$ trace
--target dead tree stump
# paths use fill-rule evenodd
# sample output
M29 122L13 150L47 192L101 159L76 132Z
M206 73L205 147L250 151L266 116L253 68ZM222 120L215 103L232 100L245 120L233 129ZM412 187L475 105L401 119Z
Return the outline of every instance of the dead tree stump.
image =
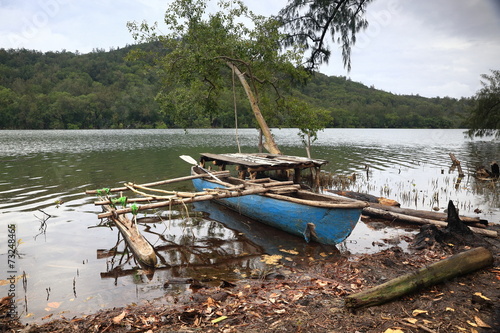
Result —
M463 178L465 175L462 169L460 161L455 157L453 153L449 153L449 155L452 161L452 165L450 169L452 172L456 166L458 170L458 174L459 178Z
M412 247L417 250L420 250L426 248L441 247L453 252L457 251L464 246L482 246L489 247L489 244L482 237L475 234L472 231L466 224L461 221L455 206L450 199L448 206L447 227L443 230L438 229L435 225L428 225L422 226L419 233L415 237L412 243ZM452 248L450 250L450 244L452 244Z
M455 206L451 200L450 200L448 204L448 208L447 213L448 214L447 219L448 224L445 230L446 232L451 233L456 233L463 236L469 235L473 234L469 227L463 223L460 219L459 215Z
M498 178L500 177L500 168L498 163L497 162L493 162L491 165L492 173L493 177Z

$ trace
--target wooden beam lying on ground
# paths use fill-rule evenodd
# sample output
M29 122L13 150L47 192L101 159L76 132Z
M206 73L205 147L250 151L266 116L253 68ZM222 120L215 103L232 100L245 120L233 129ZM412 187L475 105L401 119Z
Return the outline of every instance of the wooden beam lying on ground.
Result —
M367 207L363 209L363 213L370 216L390 220L396 220L409 223L414 223L422 225L427 224L432 224L441 227L445 227L449 224L447 222L434 220L422 218L391 212L383 209L379 209L371 207ZM475 233L494 238L498 237L498 233L493 230L481 229L483 228L468 227Z
M417 290L417 289L431 286L457 276L466 274L493 264L493 257L491 252L487 248L480 247L463 252L420 269L418 271L401 276L375 287L346 297L345 302L346 307L352 308L367 307L381 304Z
M406 208L402 208L393 203L398 203L393 200L364 193L349 191L327 190L328 192L362 201L368 202L371 207L390 211L396 213L418 217L427 219L445 221L447 218L447 214L442 212L429 211ZM488 225L488 221L477 217L460 216L461 221L467 224L475 224ZM387 204L384 202L389 202L392 204Z
M386 210L391 212L423 218L433 220L442 221L446 221L447 217L447 213L432 211L420 210L390 206L374 203L370 203L370 207L378 209ZM459 216L461 221L467 224L480 224L485 226L488 225L488 221L484 219L480 219L479 217L470 217L461 215Z

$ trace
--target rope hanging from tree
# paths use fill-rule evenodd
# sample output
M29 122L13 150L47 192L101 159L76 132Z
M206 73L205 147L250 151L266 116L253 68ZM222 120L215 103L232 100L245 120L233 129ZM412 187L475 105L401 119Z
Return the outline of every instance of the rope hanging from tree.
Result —
M237 106L236 98L235 85L235 75L234 66L232 69L232 79L233 99L234 107L235 127L235 131L236 141L238 148L238 153L241 153L241 149L239 141L238 128Z

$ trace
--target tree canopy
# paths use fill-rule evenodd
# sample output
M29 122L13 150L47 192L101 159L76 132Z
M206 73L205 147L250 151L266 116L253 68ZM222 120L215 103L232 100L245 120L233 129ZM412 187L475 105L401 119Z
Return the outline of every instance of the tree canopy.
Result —
M240 83L238 91L240 97L245 94L255 117L266 138L266 149L273 153L279 152L265 119L276 117L280 109L281 89L292 81L306 78L306 73L297 65L301 58L301 51L296 49L284 50L279 46L283 37L279 30L279 22L274 19L254 14L239 0L219 1L219 12L207 12L207 0L175 0L169 6L165 15L166 29L170 32L165 35L158 34L155 25L129 23L129 28L136 38L144 42L159 41L169 52L155 59L163 84L158 98L163 111L173 115L178 122L194 115L204 115L210 118L217 112L223 99L230 95L228 91L236 91L235 76Z
M364 29L368 26L368 21L363 17L367 4L373 0L289 0L287 6L280 11L280 16L284 29L287 33L287 37L284 44L288 46L295 45L299 45L305 50L310 51L304 62L305 67L311 71L316 71L321 63L328 63L331 54L331 50L327 38L329 34L332 42L340 44L342 49L342 57L344 65L349 72L351 65L351 60L350 60L351 48L356 42L356 33Z
M468 135L482 137L488 135L495 135L496 137L500 137L500 70L491 70L491 75L483 74L480 76L484 79L481 83L483 88L478 91L474 99L477 105L472 109L470 117L468 120L469 128Z
M329 31L334 41L338 38L342 45L344 62L350 68L350 48L355 42L355 33L368 25L361 16L368 0L339 0L332 3L319 0L311 2L292 1L282 12L280 18L255 15L239 0L222 0L218 2L219 12L208 12L206 0L176 0L169 5L164 20L168 33L164 35L158 33L157 25L129 23L129 27L135 38L143 42L161 42L168 51L160 57L155 57L163 84L158 99L163 111L172 115L179 123L195 115L207 115L210 121L221 103L221 98L227 98L230 89L236 97L235 76L240 83L239 95L245 94L258 124L266 140L264 145L271 153L280 153L265 119L286 118L289 125L300 127L302 133L309 138L314 137L321 123L327 124L329 118L325 117L323 121L293 122L299 118L292 112L294 99L286 101L283 94L296 82L305 82L317 64L328 61L330 52L324 37ZM301 100L302 110L317 120L323 113ZM308 67L303 66L303 52L309 48L308 37L314 41ZM302 9L307 6L309 11L302 15Z

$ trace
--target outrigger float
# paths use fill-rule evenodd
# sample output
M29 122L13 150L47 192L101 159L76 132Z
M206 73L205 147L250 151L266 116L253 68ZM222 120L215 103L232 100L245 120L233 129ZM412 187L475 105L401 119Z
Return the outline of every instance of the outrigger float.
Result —
M87 191L86 194L97 194L100 199L94 203L103 207L104 212L98 215L98 218L109 218L116 224L127 243L141 263L150 266L156 265L156 256L153 248L139 232L135 223L135 216L141 211L210 200L226 206L246 216L287 232L304 238L307 242L313 241L325 244L338 244L349 236L359 220L363 208L367 207L367 203L344 197L316 193L302 188L301 175L303 170L309 170L317 181L320 168L328 161L293 156L266 154L213 154L203 153L199 162L188 156L180 157L192 164L191 175L142 185L127 183L119 188ZM162 190L155 187L191 179L197 192L183 192ZM123 191L131 191L139 197L130 198L122 196ZM275 172L283 180L276 180L269 176L269 172ZM207 170L209 162L220 169L217 171ZM238 176L232 176L228 167L234 168ZM132 219L126 218L129 213L133 215ZM121 193L115 197L113 193Z

